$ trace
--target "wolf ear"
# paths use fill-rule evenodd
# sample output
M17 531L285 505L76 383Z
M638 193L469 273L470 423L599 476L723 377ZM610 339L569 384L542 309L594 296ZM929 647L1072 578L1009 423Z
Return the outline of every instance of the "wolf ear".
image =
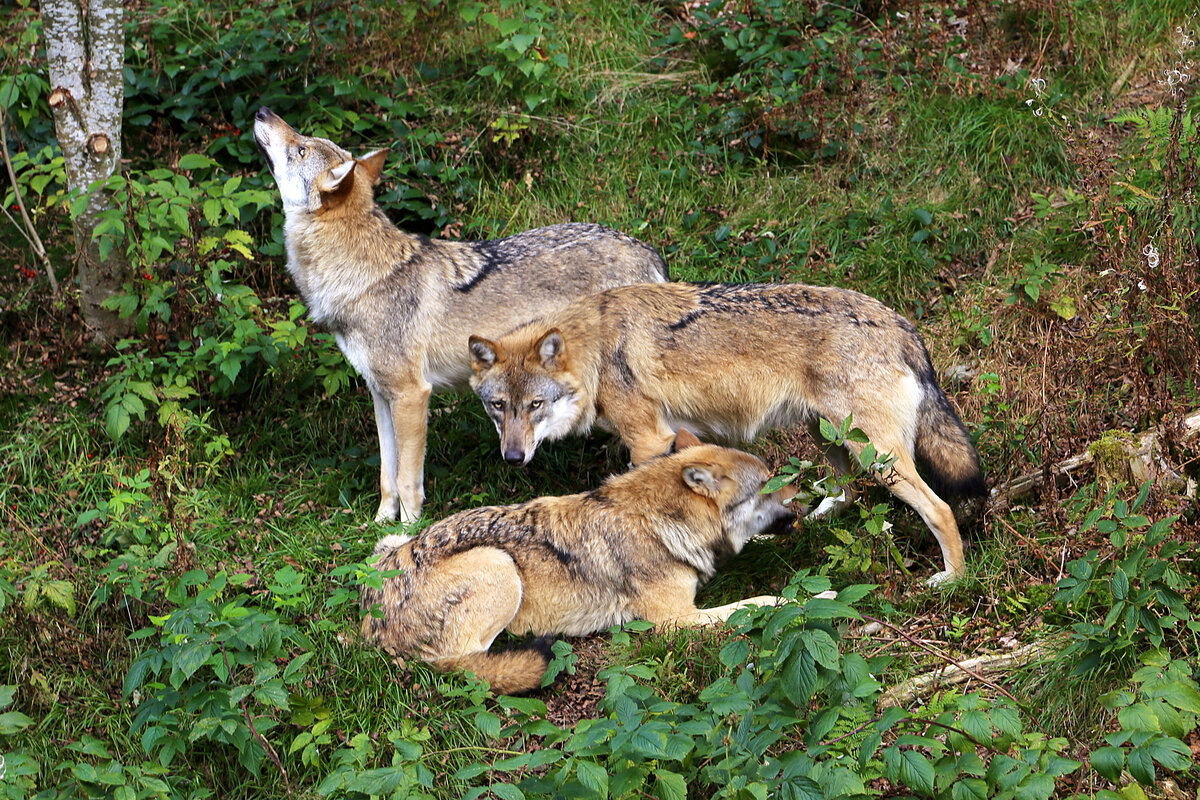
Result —
M321 195L321 206L326 209L336 207L342 203L353 185L353 180L355 161L349 160L318 175L315 182L316 187Z
M378 184L386 159L389 154L389 148L381 148L370 153L357 160L358 164L363 167L370 178L372 185Z
M681 474L685 483L693 492L715 500L719 495L721 476L716 473L711 465L699 464L693 464L684 467Z
M564 342L561 333L556 327L542 335L535 348L543 368L549 370L556 369L560 358L565 348Z
M686 429L680 428L677 433L670 452L674 453L695 446L703 444L696 436Z
M498 343L473 335L469 339L469 345L472 361L472 368L475 373L479 373L507 359L506 353Z

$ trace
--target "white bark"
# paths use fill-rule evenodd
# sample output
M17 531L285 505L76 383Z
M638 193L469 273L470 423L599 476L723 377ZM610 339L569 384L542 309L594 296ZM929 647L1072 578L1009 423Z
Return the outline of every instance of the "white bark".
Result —
M123 8L120 0L41 0L41 10L46 40L51 93L49 100L53 113L57 137L63 152L69 189L84 189L112 175L120 165L124 49ZM80 291L80 310L95 339L109 342L129 330L128 322L120 320L114 312L99 307L103 300L120 291L130 272L122 242L103 260L91 236L102 212L113 207L113 201L106 191L91 191L87 208L74 221Z

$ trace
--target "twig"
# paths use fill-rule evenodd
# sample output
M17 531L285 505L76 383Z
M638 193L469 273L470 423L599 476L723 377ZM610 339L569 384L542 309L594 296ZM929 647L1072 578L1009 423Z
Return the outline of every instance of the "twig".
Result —
M883 696L880 702L885 705L898 705L911 699L942 683L956 684L964 682L971 678L987 681L980 677L978 669L996 670L1022 666L1050 649L1052 645L1044 641L1038 641L1007 653L981 656L961 662L955 662L953 668L943 667L913 678L889 689Z
M2 156L25 228L24 230L17 226L35 254L43 264L54 297L58 297L59 289L53 267L38 234L29 217L20 191L8 146L6 133L7 125L7 116L5 110L15 87L15 80L10 86L9 96L4 103L0 103L0 156Z
M240 704L249 727L256 740L261 744L281 773L285 782L285 790L288 797L292 798L292 792L288 775L274 747L259 733L254 725L253 718L249 712L246 701L243 697ZM228 659L224 642L221 647L227 674L231 679L233 675Z
M931 653L941 659L953 665L977 680L1001 693L1019 706L1025 706L1018 699L1001 686L987 679L948 655L933 647L925 644L911 637L904 631L898 627L887 622L864 614L863 619L882 625L892 630L913 644Z

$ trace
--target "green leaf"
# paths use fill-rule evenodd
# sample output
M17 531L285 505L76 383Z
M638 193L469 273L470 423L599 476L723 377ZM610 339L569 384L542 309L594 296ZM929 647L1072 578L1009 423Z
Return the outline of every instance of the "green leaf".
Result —
M1187 745L1175 738L1163 736L1153 740L1145 746L1153 759L1166 769L1177 772L1181 772L1190 768L1193 762L1191 750Z
M475 715L475 725L480 731L484 735L490 738L498 738L501 730L501 719L491 712L481 711Z
M514 47L518 53L523 53L537 40L537 34L521 33L515 34L507 41Z
M195 153L190 153L181 156L178 163L179 169L184 170L198 169L213 166L217 166L217 162L210 158L201 154Z
M805 647L817 663L828 669L837 669L840 663L840 655L837 645L832 638L826 631L817 629L803 631L801 635Z
M722 664L727 667L745 663L750 653L750 643L744 638L738 638L730 639L720 652L719 659Z
M1112 581L1112 594L1114 599L1123 601L1127 598L1129 589L1129 577L1119 565L1114 571Z
M523 792L514 785L501 783L503 784L494 784L489 787L490 791L502 800L524 800L525 796Z
M69 616L74 616L76 608L74 596L74 586L66 581L55 580L43 583L41 588L42 594L51 604L66 611Z
M922 226L929 226L932 222L932 215L928 210L921 208L913 209L913 218Z
M791 653L784 665L781 676L783 688L786 696L796 707L802 707L810 700L817 688L818 678L815 664L812 657L806 650L802 651L798 650Z
M764 628L763 640L773 642L778 640L782 632L794 621L803 615L803 610L800 606L789 604L780 608L773 613Z
M1124 768L1125 757L1123 749L1116 747L1103 747L1092 752L1089 759L1092 768L1102 776L1111 782L1117 783Z
M1034 772L1026 777L1015 789L1013 796L1016 800L1046 800L1055 792L1055 783L1052 777L1044 773Z
M984 711L976 710L971 710L963 713L959 721L959 727L980 744L989 745L992 739L992 727L990 719Z
M607 771L603 767L588 761L578 761L576 773L580 783L590 791L605 798L608 793L609 779Z
M914 750L901 750L895 746L884 751L884 758L887 776L891 781L901 783L906 787L922 794L929 795L934 794L934 778L935 772L932 764L924 755Z
M781 474L772 476L760 491L760 494L771 494L788 485L794 482L798 476L795 472L791 474Z
M400 785L404 778L404 767L387 767L384 768L365 770L356 774L347 787L347 791L379 796L389 794Z
M860 619L861 615L853 608L837 600L814 597L805 602L803 608L805 615L810 619Z
M108 435L112 440L116 440L120 439L130 426L131 418L129 412L119 403L109 406L106 416L105 428Z
M654 771L655 779L654 793L661 800L687 800L687 786L683 776L677 773L666 770L659 769Z
M1200 714L1200 692L1180 681L1171 681L1156 689L1155 696L1179 710L1196 714Z
M289 707L288 702L288 693L280 681L272 681L256 689L253 694L258 701L263 703L286 711Z
M1052 776L1057 777L1069 774L1077 769L1081 766L1081 762L1065 758L1055 755L1050 755L1046 757L1043 769L1046 774Z
M988 796L987 782L978 778L960 778L951 785L951 800L986 800Z
M16 711L8 711L0 715L0 735L9 736L19 732L29 727L33 724L33 720L23 713Z
M1136 731L1158 731L1160 727L1158 718L1148 706L1142 703L1137 703L1121 709L1118 713L1118 720L1123 730Z
M1155 778L1155 770L1150 749L1143 747L1132 749L1127 758L1127 767L1130 774L1140 783L1146 786L1153 785Z

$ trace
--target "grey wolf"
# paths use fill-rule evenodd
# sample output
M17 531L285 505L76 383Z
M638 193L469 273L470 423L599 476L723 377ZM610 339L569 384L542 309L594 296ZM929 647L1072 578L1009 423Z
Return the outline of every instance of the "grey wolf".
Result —
M653 248L621 233L594 224L564 224L533 230L502 239L468 242L435 240L397 230L374 200L372 188L379 180L388 150L376 150L358 159L329 140L300 135L265 106L257 112L253 135L279 187L284 209L287 265L312 319L330 329L347 360L362 376L372 396L381 455L380 502L376 520L416 520L424 499L423 476L428 399L433 388L464 388L470 371L466 345L469 333L483 331L498 335L533 316L564 306L576 297L616 285L667 280L667 268Z
M874 298L846 289L801 285L673 284L622 287L600 292L523 325L495 341L478 334L470 339L473 373L470 382L499 430L503 457L512 464L528 463L540 441L588 431L595 422L616 431L629 447L635 465L667 450L673 429L683 426L722 441L749 441L764 429L805 422L820 446L819 418L838 424L850 415L879 451L895 457L882 481L893 494L916 509L940 543L945 567L930 582L958 579L964 572L961 542L953 512L938 494L981 495L985 487L976 449L937 380L926 349L913 324ZM845 473L863 445L847 442L846 447L823 447L834 467ZM920 460L936 492L917 472ZM816 511L833 511L833 502Z
M694 605L697 588L713 576L721 560L740 551L749 538L786 529L796 517L784 504L794 492L761 493L770 472L761 460L744 452L701 443L686 431L679 431L674 452L609 479L595 491L560 497L543 497L522 504L461 511L434 524L416 537L386 536L375 547L380 570L402 569L402 574L385 579L381 589L365 588L362 598L365 608L380 605L382 617L366 615L362 623L363 636L393 655L419 658L442 670L469 669L502 694L539 688L548 663L547 651L537 643L506 652L490 652L489 648L501 630L543 637L585 635L639 618L663 627L709 625L726 620L736 610L749 605L774 606L785 601L766 595L703 610Z

